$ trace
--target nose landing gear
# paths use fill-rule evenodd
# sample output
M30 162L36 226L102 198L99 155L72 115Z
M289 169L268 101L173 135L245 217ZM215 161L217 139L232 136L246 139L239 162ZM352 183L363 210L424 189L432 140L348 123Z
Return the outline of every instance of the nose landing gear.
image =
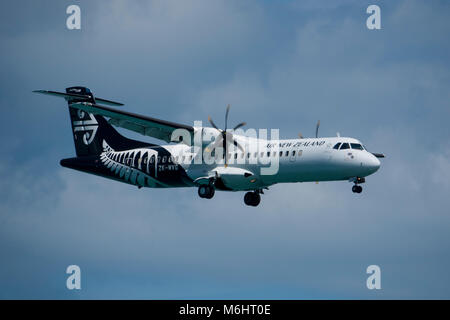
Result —
M353 187L352 188L352 192L355 193L361 193L363 189L359 184L361 184L365 182L365 178L363 177L353 177L355 178L351 178L349 181L354 183Z
M215 188L211 185L200 185L198 189L198 195L202 198L210 199L214 196L215 192Z
M263 191L256 190L253 192L247 192L244 197L244 203L249 206L253 206L255 207L259 205L261 199L260 194Z

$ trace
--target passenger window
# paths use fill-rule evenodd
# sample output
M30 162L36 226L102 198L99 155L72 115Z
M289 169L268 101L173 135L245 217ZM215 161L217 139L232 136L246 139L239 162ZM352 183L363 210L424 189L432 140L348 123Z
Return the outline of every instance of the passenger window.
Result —
M260 155L261 158L263 158L264 154L264 152L261 152Z
M295 156L295 151L296 153L295 149L292 153L292 156Z
M270 157L270 152L271 151L267 152L267 157Z
M238 154L236 152L234 155L235 160L236 159L237 159Z
M297 154L297 155L299 158L302 154L302 150L299 150Z
M283 152L281 150L279 153L280 158L283 154Z
M359 150L363 150L363 148L361 144L351 143L351 148L354 149Z
M349 149L350 147L348 143L343 143L341 146L340 150Z
M289 151L286 151L285 156L288 156L289 155Z
M340 142L336 144L333 148L334 149L338 150L340 145L342 144Z

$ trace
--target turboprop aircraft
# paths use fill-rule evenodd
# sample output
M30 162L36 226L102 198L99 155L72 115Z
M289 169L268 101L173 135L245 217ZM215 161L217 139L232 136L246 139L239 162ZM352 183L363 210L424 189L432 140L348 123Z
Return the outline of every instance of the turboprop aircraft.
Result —
M137 186L153 188L196 187L201 198L210 199L214 196L215 190L232 191L246 191L244 201L247 206L259 206L261 195L269 186L279 183L331 181L345 180L353 183L352 191L357 194L362 192L361 184L365 182L365 178L378 170L380 166L379 158L384 158L383 154L369 152L358 139L342 137L318 137L319 121L316 127L316 137L283 140L257 136L256 130L243 131L244 122L238 124L231 130L227 129L230 106L226 108L225 129L220 129L209 116L208 120L212 127L186 125L127 112L120 109L121 103L95 97L87 87L76 86L68 88L63 92L37 90L33 92L64 98L68 104L76 153L75 157L60 160L62 166ZM164 141L169 144L158 145L126 138L119 133L113 126L126 129Z

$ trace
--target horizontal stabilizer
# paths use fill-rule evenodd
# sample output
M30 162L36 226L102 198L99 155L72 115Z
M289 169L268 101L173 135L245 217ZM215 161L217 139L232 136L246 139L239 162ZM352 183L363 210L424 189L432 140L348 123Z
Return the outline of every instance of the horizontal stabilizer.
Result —
M76 100L78 100L76 101L88 99L92 98L88 95L73 93L65 93L53 91L43 90L35 90L32 92L37 93L44 94L63 98L69 102ZM104 104L112 106L123 106L124 104L117 102L100 98L95 97L95 101Z

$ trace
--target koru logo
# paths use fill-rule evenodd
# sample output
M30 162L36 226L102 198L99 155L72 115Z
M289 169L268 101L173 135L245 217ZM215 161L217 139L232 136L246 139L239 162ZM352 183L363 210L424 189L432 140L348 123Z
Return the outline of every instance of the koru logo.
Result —
M85 145L89 145L93 140L97 131L98 127L98 123L95 118L93 114L89 113L87 113L89 119L85 119L86 114L83 110L78 110L77 112L78 118L81 120L77 121L73 121L74 133L76 138L76 133L80 131L85 132L83 136L83 142Z

